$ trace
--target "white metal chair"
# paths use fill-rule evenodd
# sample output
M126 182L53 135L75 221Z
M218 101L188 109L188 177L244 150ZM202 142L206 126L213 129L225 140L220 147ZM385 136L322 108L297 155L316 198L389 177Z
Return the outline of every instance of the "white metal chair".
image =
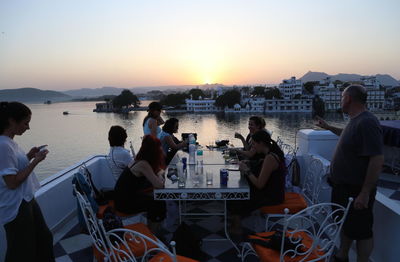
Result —
M293 215L289 215L289 210L285 209L285 216L283 220L282 241L281 239L280 251L276 250L257 244L247 242L243 243L242 250L242 262L250 254L256 255L262 262L277 261L297 261L329 261L334 249L342 227L353 199L349 197L349 201L346 207L332 203L322 203L313 205ZM271 236L275 231L257 233L250 238L258 239L263 241L262 237ZM275 223L272 228L274 229L281 225L281 223Z
M288 208L290 213L292 214L296 213L310 205L318 203L318 200L321 189L322 180L325 174L325 169L322 162L319 159L311 157L311 160L308 166L304 179L300 193L290 192L285 192L285 199L283 203L278 205L266 206L260 208L260 212L266 215L266 229L268 230L269 219L275 217L279 218L284 216L284 212L285 208Z
M115 260L120 262L131 261L140 261L163 262L193 262L197 261L189 258L183 257L176 254L175 246L175 242L172 240L170 244L172 251L167 248L161 241L153 239L147 236L135 231L123 228L119 229L115 229L111 230L106 233L106 237L108 245L110 246L117 260ZM140 245L145 249L140 259L135 255L135 245ZM100 220L100 224L102 223Z
M105 237L105 231L103 227L98 225L98 221L94 212L90 204L86 198L77 190L75 185L73 185L73 189L76 196L78 200L79 206L83 214L84 219L90 236L91 237L93 246L95 256L98 261L112 261L113 254L108 246ZM98 259L98 257L102 257L102 260Z

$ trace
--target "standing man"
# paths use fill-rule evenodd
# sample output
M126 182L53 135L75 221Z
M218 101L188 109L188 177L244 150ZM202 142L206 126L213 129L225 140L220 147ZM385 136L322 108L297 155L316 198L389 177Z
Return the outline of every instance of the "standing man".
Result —
M355 198L342 229L340 248L333 261L342 262L348 261L348 253L352 243L355 239L357 250L357 262L367 262L372 251L373 247L373 206L375 199L376 189L376 185L383 163L383 140L382 131L379 122L375 116L367 110L366 105L367 97L367 93L364 87L360 85L351 85L342 92L341 105L342 111L350 116L350 121L344 129L337 128L329 125L323 119L318 118L317 126L331 131L340 137L331 163L332 202L346 206L349 197Z

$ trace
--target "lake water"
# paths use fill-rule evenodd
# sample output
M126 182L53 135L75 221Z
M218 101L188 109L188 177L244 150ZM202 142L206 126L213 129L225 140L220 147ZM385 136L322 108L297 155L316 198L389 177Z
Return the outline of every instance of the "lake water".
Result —
M31 129L22 136L14 137L18 144L27 151L32 147L47 144L50 152L46 160L40 163L35 170L40 180L52 175L77 162L92 155L107 154L109 146L107 138L109 128L113 125L119 125L127 129L128 141L132 141L136 152L140 147L141 139L143 135L142 122L147 112L143 111L130 113L126 115L110 113L98 113L92 112L96 102L69 102L67 103L56 103L48 105L42 104L28 104L32 111ZM240 140L233 138L234 132L241 132L245 137L248 133L248 119L250 114L223 114L162 113L164 120L174 116L180 120L180 125L177 137L180 137L180 132L197 132L199 144L206 145L217 139L229 139L236 147L241 145ZM314 122L311 118L311 114L299 113L277 113L262 115L266 121L266 128L273 132L273 138L281 137L286 143L294 144L296 130L304 128L315 128ZM326 115L327 120L339 126L343 126L344 122L341 115L337 114ZM68 111L69 115L63 115L63 111ZM145 101L142 105L149 104Z

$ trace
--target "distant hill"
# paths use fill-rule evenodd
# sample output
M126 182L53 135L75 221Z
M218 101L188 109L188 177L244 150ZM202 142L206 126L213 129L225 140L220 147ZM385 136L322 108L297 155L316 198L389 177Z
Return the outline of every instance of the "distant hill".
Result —
M143 94L153 90L157 90L168 93L169 92L173 92L186 90L198 87L202 89L213 88L223 85L217 84L207 84L205 85L185 85L157 86L143 87L125 88L109 87L95 88L91 89L89 88L77 89L73 90L61 91L65 94L78 98L79 97L83 98L84 97L97 97L105 95L119 95L123 90L127 89L136 94Z
M301 79L303 83L311 81L318 81L328 78L326 77L331 77L332 80L349 81L360 81L362 77L366 77L365 76L357 74L346 74L342 73L334 75L330 75L326 73L322 72L314 72L308 71L304 76L299 79ZM387 74L379 74L375 75L381 84L385 86L395 86L399 85L399 81Z
M35 102L42 103L49 100L53 102L57 102L70 100L71 98L70 96L60 92L47 90L42 90L34 88L21 88L17 89L6 89L0 90L0 101L8 101L31 102Z

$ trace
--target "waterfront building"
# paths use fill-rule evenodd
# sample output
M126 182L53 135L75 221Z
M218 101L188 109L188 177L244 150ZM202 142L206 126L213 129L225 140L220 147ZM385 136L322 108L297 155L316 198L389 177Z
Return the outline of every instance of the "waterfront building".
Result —
M220 111L215 105L215 99L198 97L200 98L197 100L192 99L187 99L185 100L186 104L186 108L188 112L215 112Z
M291 77L291 79L283 80L281 84L279 84L279 89L284 99L286 100L295 98L297 94L297 96L301 96L302 94L302 88L303 88L301 80L296 80L296 77Z
M113 112L114 110L114 109L113 105L111 101L107 101L109 102L97 103L96 104L96 108L92 111L95 112Z
M318 95L325 102L325 111L335 111L341 109L341 94L344 87L340 84L334 85L334 84L329 77L325 79L318 82L320 83L314 87L314 94ZM384 110L385 100L385 90L381 89L379 81L377 80L375 76L368 77L362 78L362 85L366 88L368 95L367 102L367 106L369 110L374 111Z

